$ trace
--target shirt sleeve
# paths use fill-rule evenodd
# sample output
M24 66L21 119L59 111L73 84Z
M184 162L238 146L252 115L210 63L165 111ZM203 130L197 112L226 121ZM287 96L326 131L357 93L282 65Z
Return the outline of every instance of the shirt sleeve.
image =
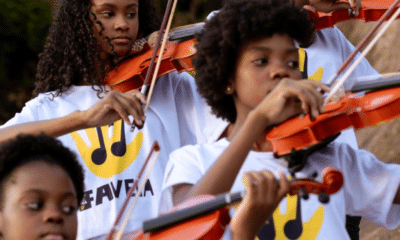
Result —
M346 156L340 160L342 165L341 170L343 171L345 183L345 197L347 213L351 215L363 216L370 220L387 228L393 229L400 225L400 206L392 203L398 190L400 183L400 165L394 164L387 164L380 161L372 154L364 150L357 150L342 144L338 149L340 156Z
M228 123L211 113L211 108L206 103L204 98L198 93L196 84L192 76L185 72L179 74L174 72L169 75L174 78L172 82L176 84L174 89L176 108L178 112L178 119L181 132L182 147L188 144L195 144L216 141L228 125Z
M7 121L4 125L0 126L0 128L3 128L15 125L30 122L37 121L39 120L39 116L38 109L40 104L37 98L36 98L27 102L23 108L20 113L16 113L14 117Z
M195 185L201 178L205 172L204 168L198 159L197 155L195 152L195 146L186 146L171 153L165 171L162 190L160 205L159 209L160 213L166 212L173 207L172 200L172 187L181 184L188 184Z

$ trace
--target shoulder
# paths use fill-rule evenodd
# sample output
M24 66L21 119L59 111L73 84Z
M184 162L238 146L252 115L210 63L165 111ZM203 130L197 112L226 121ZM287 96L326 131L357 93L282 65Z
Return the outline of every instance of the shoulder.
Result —
M362 165L368 165L377 163L381 163L372 153L366 150L352 147L349 143L335 141L331 143L317 154L316 154L320 159L324 159L328 163L335 163L336 167L343 169L351 168L357 165L361 166Z
M187 87L191 87L191 88L195 86L195 82L194 79L189 73L185 72L178 73L177 71L174 71L166 75L166 77L168 80L169 84L176 87L180 86Z
M71 88L59 95L57 95L56 92L50 92L39 94L36 98L32 100L32 104L41 109L54 109L59 112L63 110L67 112L75 110L85 110L100 100L100 98L105 97L107 93L104 92L100 94L94 89L90 86L72 86Z
M322 29L316 32L316 35L314 43L309 47L306 49L311 49L314 47L324 47L319 50L322 50L328 48L335 48L336 50L340 49L340 48L344 41L346 44L348 41L346 37L343 34L337 27L332 27L334 28L328 28Z
M225 139L221 139L220 141L200 144L191 145L187 145L174 151L170 154L170 158L171 160L176 159L181 159L184 161L189 158L192 159L196 159L199 161L210 159L209 157L217 155L218 156L229 144L229 142Z

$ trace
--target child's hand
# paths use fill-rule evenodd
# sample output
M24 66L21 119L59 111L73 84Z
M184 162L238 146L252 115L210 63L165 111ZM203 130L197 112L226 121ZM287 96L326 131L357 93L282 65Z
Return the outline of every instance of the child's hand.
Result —
M265 170L263 171L246 173L243 178L246 188L246 194L235 214L235 215L231 222L232 239L253 239L265 222L271 218L274 211L282 199L285 197L289 190L290 186L288 179L281 172L279 183L270 171Z
M336 11L344 9L348 9L352 7L355 7L355 16L357 16L360 8L361 8L361 0L349 0L347 4L347 2L343 2L336 0L309 0L307 5L310 5L316 9L317 11L324 12L329 12Z
M87 128L108 125L122 118L127 124L132 125L128 117L133 116L135 123L138 127L143 125L144 121L144 113L142 105L147 103L144 95L140 91L136 90L131 90L131 91L124 93L117 91L112 91L107 94L107 96L100 101L89 109L82 112L84 117L83 117L86 124Z
M311 119L317 117L320 113L324 111L323 106L323 98L320 91L329 91L329 88L324 84L317 81L309 80L298 80L282 79L279 83L264 99L253 111L266 118L269 125L273 125L278 124L292 117L303 113L310 114Z
M147 42L149 46L153 49L154 49L156 44L159 32L157 31L153 31L155 32L151 33L149 37Z

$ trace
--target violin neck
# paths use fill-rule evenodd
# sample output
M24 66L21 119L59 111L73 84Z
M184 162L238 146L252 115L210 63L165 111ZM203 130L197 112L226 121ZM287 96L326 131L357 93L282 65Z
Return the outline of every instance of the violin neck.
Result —
M174 225L179 223L199 216L204 215L227 206L233 203L240 201L243 197L245 193L243 192L237 192L239 193L227 194L222 194L217 196L211 200L206 202L195 205L196 206L186 208L178 211L165 214L153 219L148 220L143 223L143 232L152 232L160 230Z
M200 23L190 25L181 27L177 29L172 31L169 35L168 41L182 40L185 40L191 38L193 38L201 32L203 28L205 23L204 22L200 22Z
M392 87L395 86L400 85L400 72L398 73L394 73L384 74L380 76L371 76L357 79L355 83L351 86L350 91L353 92L357 92L367 90L375 90Z

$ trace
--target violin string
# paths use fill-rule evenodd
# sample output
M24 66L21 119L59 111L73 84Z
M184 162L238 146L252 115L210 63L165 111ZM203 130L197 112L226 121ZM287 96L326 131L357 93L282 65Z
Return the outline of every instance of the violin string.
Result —
M152 80L150 85L150 89L148 94L147 101L146 105L144 109L144 113L146 113L148 109L150 100L153 93L154 88L156 79L157 79L157 74L159 70L160 64L161 66L162 55L164 51L167 41L169 32L172 24L173 16L175 12L177 4L177 0L174 0L173 6L170 14L167 26L165 30L163 39L156 65Z
M383 35L392 23L400 14L400 8L397 9L397 10L387 22L384 26L377 34L360 55L349 68L338 81L337 81L332 89L324 100L324 107L330 101L332 97L336 94L343 84L348 78L358 65L369 52L382 35ZM396 1L400 3L400 0Z
M120 240L125 230L127 225L128 225L129 219L138 200L143 188L144 188L147 181L151 172L155 162L159 154L159 150L160 149L156 150L155 154L150 162L150 164L147 171L146 172L144 177L132 203L131 206L126 214L124 219L119 230L118 231L115 238L116 240Z

